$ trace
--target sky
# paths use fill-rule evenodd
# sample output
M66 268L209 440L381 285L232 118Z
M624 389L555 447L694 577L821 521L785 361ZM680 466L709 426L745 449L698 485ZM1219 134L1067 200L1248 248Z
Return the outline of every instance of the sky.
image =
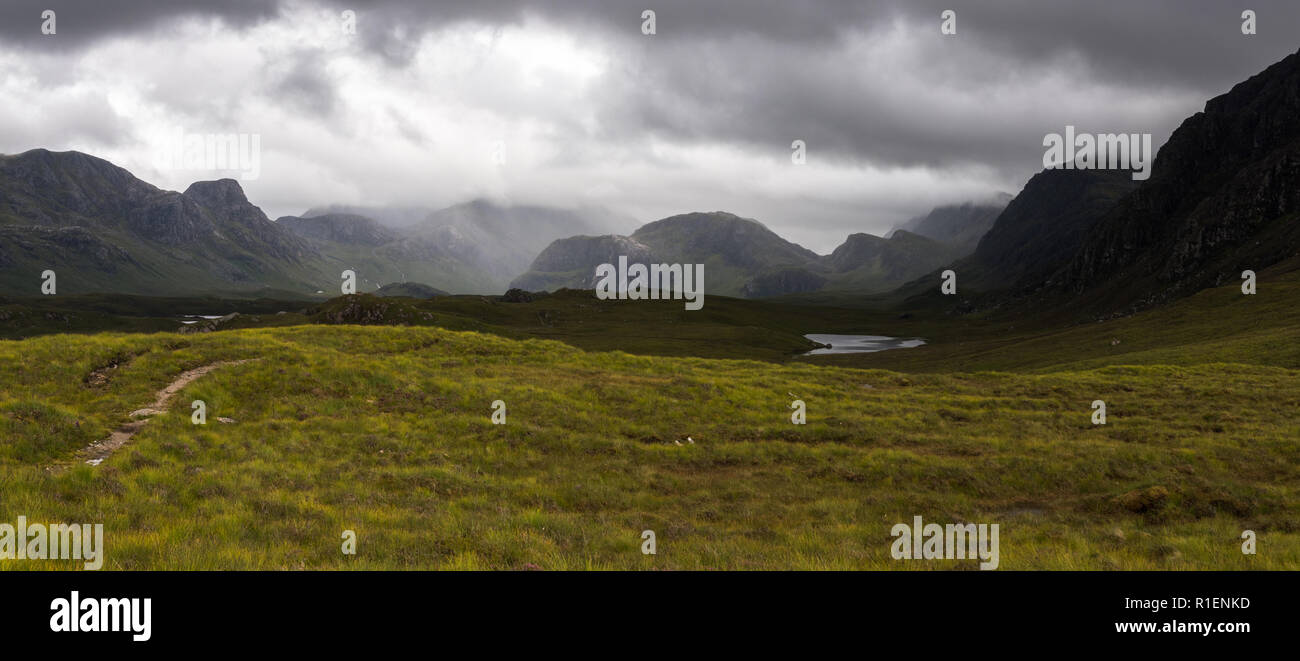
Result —
M443 207L481 197L504 203L603 208L646 222L682 212L722 210L757 219L786 238L825 254L854 232L880 233L937 205L984 200L1000 192L1016 193L1043 166L1044 136L1069 126L1091 133L1151 133L1156 146L1206 102L1299 48L1300 3L1289 0L1145 0L1074 2L1046 0L634 0L388 0L260 0L137 2L118 0L4 0L0 13L0 153L72 149L103 157L162 189L183 190L193 181L232 176L271 218L330 204ZM260 148L257 168L198 168L161 156L190 136L241 135ZM1242 34L1243 10L1255 11L1255 35ZM955 11L955 34L941 33L944 10ZM645 11L654 11L654 34L646 34ZM804 144L802 164L793 159L795 140ZM53 35L42 12L54 10Z

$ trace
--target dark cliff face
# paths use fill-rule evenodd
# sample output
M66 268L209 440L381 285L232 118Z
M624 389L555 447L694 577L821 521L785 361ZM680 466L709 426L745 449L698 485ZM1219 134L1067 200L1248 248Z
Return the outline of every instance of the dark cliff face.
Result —
M963 285L984 291L1009 288L1033 290L1041 286L1057 270L1071 259L1095 224L1123 197L1137 187L1128 171L1053 169L1037 173L1010 203L979 242L975 252L955 270L963 276Z
M1186 119L1161 149L1155 161L1151 178L1099 220L1054 284L1067 292L1080 293L1104 287L1120 294L1099 305L1119 310L1157 303L1238 277L1243 269L1258 270L1297 253L1296 215L1300 210L1300 54L1294 54L1207 103L1204 111Z

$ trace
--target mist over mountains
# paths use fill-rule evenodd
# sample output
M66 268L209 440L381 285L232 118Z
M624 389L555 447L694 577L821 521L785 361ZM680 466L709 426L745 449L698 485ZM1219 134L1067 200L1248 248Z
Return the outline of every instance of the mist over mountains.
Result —
M767 297L827 290L884 291L961 256L959 248L902 229L887 239L863 233L852 234L829 255L820 255L780 237L758 221L719 211L678 215L644 225L629 236L610 235L569 237L552 243L536 259L529 271L512 282L511 287L526 289L592 288L595 267L603 263L614 263L624 254L631 262L704 264L709 294L742 297Z
M0 283L9 293L35 295L42 270L56 270L61 291L163 294L286 292L298 296L335 293L342 269L356 270L362 292L397 283L414 283L391 291L500 293L510 286L532 291L592 287L595 266L623 257L643 263L703 263L708 295L763 297L828 292L869 294L896 290L901 298L931 297L959 311L1022 306L1065 306L1095 315L1118 314L1176 298L1280 264L1294 264L1300 236L1300 54L1293 54L1212 100L1180 126L1156 156L1151 179L1135 183L1126 171L1051 168L1032 177L1017 195L943 206L899 225L884 237L854 232L826 256L786 240L758 221L723 211L684 213L635 227L636 221L603 209L564 209L476 200L442 209L328 206L271 221L233 179L196 182L182 192L161 190L104 159L81 153L39 149L0 157ZM951 267L959 276L960 294L954 301L937 298L938 272Z
M957 205L948 205L937 207L925 215L915 217L899 225L884 235L889 239L896 231L905 230L947 244L963 255L973 252L981 238L992 227L998 216L1014 197L1008 193L998 193L989 200L981 202L969 202Z
M454 293L500 293L508 286L534 290L590 287L595 266L625 255L634 260L706 263L712 294L748 297L772 296L829 289L880 291L960 256L961 236L988 213L988 208L966 206L933 231L940 241L899 229L887 239L856 233L825 257L781 238L760 223L724 212L682 214L643 225L630 236L602 233L636 224L632 219L601 209L563 209L535 206L508 206L481 199L442 209L334 206L314 208L301 216L284 216L272 221L247 198L237 180L229 179L193 183L184 193L160 190L108 161L85 154L38 149L2 158L0 171L0 281L13 292L36 291L36 275L49 268L58 273L64 293L112 292L137 294L272 293L304 296L334 292L344 269L356 271L360 291L373 291L391 283L416 283Z
M314 210L304 217L286 216L274 222L248 200L238 182L231 179L193 183L184 193L160 190L107 161L87 154L38 149L0 157L0 282L10 293L36 294L39 273L54 269L64 293L114 292L140 294L176 294L273 292L298 296L337 292L342 269L356 271L361 290L374 290L388 283L415 282L459 293L501 293L511 278L522 272L545 244L560 236L632 224L628 219L591 209L575 211L532 206L507 206L480 200L440 210L362 209L382 219L342 210Z
M345 263L374 283L417 282L460 293L501 293L512 278L525 270L531 261L552 239L577 233L599 232L635 224L632 220L601 209L571 210L537 206L508 206L485 200L476 200L443 209L332 206L310 210L301 217L284 216L275 221L308 240L342 267Z

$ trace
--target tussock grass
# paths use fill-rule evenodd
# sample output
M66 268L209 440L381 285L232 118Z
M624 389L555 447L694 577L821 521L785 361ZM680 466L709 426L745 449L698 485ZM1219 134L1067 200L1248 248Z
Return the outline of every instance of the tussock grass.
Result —
M103 522L108 569L438 568L445 569L972 569L976 561L895 561L889 557L890 527L920 514L928 522L999 523L1003 569L1300 569L1300 379L1294 369L1234 362L1198 364L1186 354L1171 364L1095 365L1083 358L1067 369L1012 372L912 373L811 364L587 352L559 342L423 327L305 325L192 335L50 335L0 344L0 521ZM124 447L96 468L77 462L77 450L104 437L180 373L207 363L249 358L262 360L220 368L189 385ZM808 425L789 423L791 392L808 403ZM2 561L0 568L69 569L75 563ZM1239 552L1243 529L1259 533L1258 555ZM190 424L190 401L207 402L208 425ZM1092 400L1108 402L1108 425L1090 424ZM357 556L339 552L344 529L358 532ZM657 533L658 555L640 554L640 532ZM508 425L489 423L495 399L506 401Z

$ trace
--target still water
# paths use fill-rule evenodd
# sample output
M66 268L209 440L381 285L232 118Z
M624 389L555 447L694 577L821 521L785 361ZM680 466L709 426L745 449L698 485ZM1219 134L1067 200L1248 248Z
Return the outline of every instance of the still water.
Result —
M892 349L911 348L918 347L925 344L924 340L917 338L899 338L883 336L865 335L817 334L806 334L805 337L820 344L829 344L832 348L819 348L808 352L804 355L813 355L851 353L862 353L882 351Z

